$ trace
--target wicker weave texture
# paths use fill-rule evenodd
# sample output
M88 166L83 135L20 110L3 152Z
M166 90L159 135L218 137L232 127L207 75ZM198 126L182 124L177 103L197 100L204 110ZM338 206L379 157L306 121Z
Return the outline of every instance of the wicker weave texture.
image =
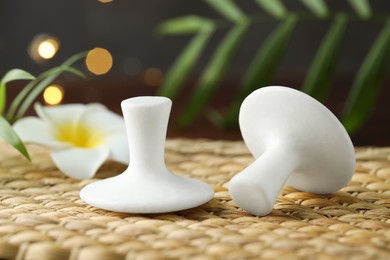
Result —
M272 213L264 217L253 217L237 207L230 197L227 189L230 178L251 163L253 159L242 142L174 139L166 143L166 161L169 168L177 174L199 179L211 184L216 192L213 200L199 207L174 213L144 215L109 212L89 206L78 197L79 190L88 183L123 172L125 166L114 163L106 163L100 170L95 179L80 181L66 177L56 169L46 149L29 145L33 160L29 163L5 144L0 144L0 259L96 259L279 259L283 257L287 259L390 259L390 148L362 148L356 150L358 163L352 181L339 192L327 195L316 195L285 187L280 195Z

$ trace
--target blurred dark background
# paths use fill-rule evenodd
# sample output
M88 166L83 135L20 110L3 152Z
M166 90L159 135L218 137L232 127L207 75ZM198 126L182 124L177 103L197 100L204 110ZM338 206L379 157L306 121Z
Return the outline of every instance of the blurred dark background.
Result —
M192 36L160 36L155 33L156 26L163 21L176 17L192 14L213 18L220 18L219 14L202 1L185 1L175 0L153 1L124 1L116 0L106 3L95 0L78 1L50 0L27 1L17 0L5 0L0 2L0 76L13 67L28 70L35 75L59 64L72 55L81 51L100 47L109 51L113 58L113 65L109 72L99 76L89 73L87 81L71 75L64 75L56 81L64 91L63 103L78 102L101 102L114 111L120 113L119 101L130 97L140 95L153 95L163 79L165 73L174 60ZM344 45L330 97L325 104L337 115L341 114L341 109L358 68L384 23L355 21L348 24ZM329 21L318 21L311 22L300 22L294 32L286 54L272 84L300 88L305 75L320 42L330 25ZM252 25L228 73L209 106L222 109L227 106L235 94L239 80L257 49L269 33L279 24L276 20ZM390 73L388 73L380 97L372 114L366 123L352 138L356 145L390 145L390 108L388 102L390 98ZM188 128L179 130L172 125L169 129L168 137L198 137L222 139L241 139L239 129L223 130L213 127L205 117L201 117ZM222 36L227 32L228 28L217 31L212 38L189 80L179 99L174 102L171 123L189 99L197 77ZM58 41L59 45L56 55L52 59L44 60L35 57L31 53L32 43L41 37L52 37ZM246 14L264 12L252 1L235 1ZM390 1L377 0L370 2L373 10L385 14L390 14ZM327 1L330 10L353 12L346 1ZM306 11L305 7L298 1L283 1L289 10ZM10 98L14 97L21 88L20 84L13 84L16 86L8 89ZM76 67L87 71L83 62L78 62Z

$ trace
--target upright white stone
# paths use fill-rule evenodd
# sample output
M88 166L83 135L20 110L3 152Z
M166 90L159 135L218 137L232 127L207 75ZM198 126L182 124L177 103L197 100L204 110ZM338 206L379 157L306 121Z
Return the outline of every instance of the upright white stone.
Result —
M175 175L166 168L164 157L164 150L167 126L172 104L170 98L146 96L132 98L122 101L121 105L127 130L130 155L130 163L126 171L117 176L92 183L83 188L80 192L80 197L89 204L99 208L118 212L141 213L157 213L177 211L198 206L205 203L213 198L214 192L210 186L200 181Z

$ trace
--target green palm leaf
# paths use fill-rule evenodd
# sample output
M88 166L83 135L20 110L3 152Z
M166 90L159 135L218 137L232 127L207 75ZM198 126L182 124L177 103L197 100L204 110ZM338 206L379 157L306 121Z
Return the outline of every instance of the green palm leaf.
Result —
M371 22L382 22L389 17L385 14L372 15L372 11L368 0L347 0L355 13L330 13L326 0L299 0L312 14L296 12L289 12L283 0L255 0L256 4L266 11L270 15L256 14L247 15L236 5L237 1L231 0L204 0L226 19L206 20L213 25L213 32L228 25L227 20L233 22L234 26L215 49L214 53L203 71L192 95L177 123L182 127L190 124L201 112L210 99L225 75L237 50L238 46L245 34L249 25L271 20L269 16L284 21L264 42L258 50L240 83L238 92L228 108L226 114L222 115L214 110L207 115L214 124L225 127L236 126L238 122L239 108L244 98L257 88L270 84L273 77L288 46L288 42L298 20L307 21L317 21L321 19L332 22L317 51L302 86L302 90L320 101L324 101L328 95L332 80L335 74L342 46L345 33L349 20ZM355 79L349 96L345 105L343 121L349 131L355 131L363 122L373 108L381 86L390 54L389 25L387 20L385 26L368 53ZM180 34L197 33L182 52L168 72L159 94L174 98L203 51L211 34L207 35L199 35L203 18L190 16L169 20L160 32L166 34Z
M328 14L328 9L326 4L325 1L321 0L301 0L301 1L308 9L314 13L317 17L322 18L326 17Z
M196 34L188 45L178 57L168 72L165 78L163 83L159 89L157 94L159 95L166 96L172 99L175 98L179 90L184 84L184 82L188 74L192 69L198 60L201 54L204 49L213 29L213 25L209 25L211 26L206 27Z
M369 1L365 0L348 0L348 1L351 6L359 16L360 17L363 19L368 19L371 15L372 11L370 6Z
M341 51L341 46L347 23L347 18L345 14L338 14L335 18L333 23L323 40L315 56L312 64L303 85L303 91L318 100L323 101L326 97L329 91L329 87L336 69L337 62Z
M274 17L279 19L284 17L287 13L286 9L282 2L279 0L255 0L257 4L261 7L267 12Z
M163 35L168 34L188 34L197 33L201 31L204 31L208 27L212 26L212 22L205 18L193 15L189 15L189 16L180 17L168 20L162 23L156 28L156 32Z
M223 127L230 127L238 125L238 117L240 105L247 95L248 95L257 88L270 84L272 78L276 71L286 49L290 38L295 27L297 20L296 16L291 15L281 24L275 30L265 41L256 54L250 65L246 74L245 74L241 83L237 97L229 108L227 114L223 120L221 120L216 117L210 119L215 123Z
M248 23L243 24L238 24L233 27L225 37L217 48L210 61L204 70L194 92L189 104L185 109L182 115L178 120L178 126L183 127L189 124L198 116L202 109L208 102L220 82L227 71L237 49L242 40L245 35L248 28Z
M354 81L349 95L344 108L344 115L342 121L347 130L352 133L358 129L373 110L374 104L380 92L382 82L386 74L386 70L390 57L390 17L384 27L370 49L363 63L359 69L358 73Z
M205 0L206 2L222 15L229 20L233 21L234 22L242 22L245 18L246 17L232 0Z

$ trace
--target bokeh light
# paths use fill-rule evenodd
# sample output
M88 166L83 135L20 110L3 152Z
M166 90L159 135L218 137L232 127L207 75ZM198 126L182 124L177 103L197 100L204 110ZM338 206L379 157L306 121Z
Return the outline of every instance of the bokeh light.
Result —
M163 73L161 69L157 68L149 68L145 70L144 75L144 80L147 85L155 87L160 85L163 79Z
M44 90L43 95L44 100L46 104L51 105L56 105L60 104L64 96L64 92L62 87L59 85L50 85Z
M90 51L89 51L87 56L86 59L86 65L89 71L97 75L101 75L107 73L111 68L113 64L113 61L112 56L109 51L103 48L95 48Z
M49 59L53 58L58 50L58 48L59 46L57 41L53 39L47 39L39 44L38 48L38 52L40 56L44 59Z
M29 53L32 59L38 63L51 59L55 56L59 49L60 43L58 39L53 36L46 34L40 34L35 37L34 38L31 43L29 49Z
M112 0L98 0L99 2L104 3L109 3L114 1Z

